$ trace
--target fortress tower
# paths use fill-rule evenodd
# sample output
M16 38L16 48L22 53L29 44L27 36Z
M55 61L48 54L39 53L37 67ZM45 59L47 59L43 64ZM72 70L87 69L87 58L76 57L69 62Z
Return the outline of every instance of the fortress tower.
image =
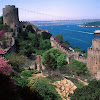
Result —
M100 39L93 39L92 42L92 47L88 48L88 55L87 62L87 66L91 74L96 78L100 80Z
M16 26L19 26L19 21L18 12L18 8L14 8L16 7L13 5L12 6L8 5L7 6L6 5L4 9L3 7L3 24L5 24L5 23L10 26L10 28L14 29Z

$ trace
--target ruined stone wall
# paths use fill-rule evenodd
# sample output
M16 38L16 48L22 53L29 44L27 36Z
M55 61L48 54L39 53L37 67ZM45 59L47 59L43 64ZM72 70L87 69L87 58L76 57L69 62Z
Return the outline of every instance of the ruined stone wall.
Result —
M55 37L51 37L50 39L51 43L51 46L54 48L58 49L62 52L63 52L67 55L67 59L68 65L72 60L76 60L86 63L87 61L88 60L82 57L80 59L79 56L80 52L76 52L70 51L65 50L63 47L61 47L60 43L56 42L57 41L53 38Z
M11 5L13 6L8 5L7 6L6 5L4 9L3 7L3 24L5 24L5 23L10 26L10 28L14 29L16 25L17 27L19 24L18 10L19 9L14 7L16 6Z
M100 70L100 50L95 49L91 47L89 48L88 49L88 55L87 62L87 66L92 75L95 75L96 76L98 70Z
M98 39L93 39L92 42L92 48L100 50L100 39L96 38Z
M92 47L88 48L88 55L87 62L87 66L90 72L95 78L100 79L100 75L99 77L100 73L100 39L93 39L92 42Z
M82 57L77 57L79 58L75 60L88 64L87 63L87 58Z

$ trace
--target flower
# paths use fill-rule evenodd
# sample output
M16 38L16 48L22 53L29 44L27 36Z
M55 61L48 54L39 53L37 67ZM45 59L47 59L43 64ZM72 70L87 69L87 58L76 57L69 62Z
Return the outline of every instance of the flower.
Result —
M0 54L5 54L6 53L1 47L0 50Z

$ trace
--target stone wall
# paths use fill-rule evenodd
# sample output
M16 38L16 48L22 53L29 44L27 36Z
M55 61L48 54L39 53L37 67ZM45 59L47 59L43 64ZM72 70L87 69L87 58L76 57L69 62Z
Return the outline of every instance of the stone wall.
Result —
M98 70L99 72L100 69L100 39L93 39L92 42L92 47L88 48L88 55L87 62L87 66L90 72L93 76L97 78L97 76L100 80L100 76L98 76L99 74Z
M65 53L67 57L67 59L66 59L68 63L69 64L72 60L76 60L86 63L87 61L87 59L82 57L80 58L79 56L80 52L76 52L70 51L65 50L65 48L61 47L60 43L56 42L55 38L53 36L50 38L51 44L52 47L60 50L60 51Z

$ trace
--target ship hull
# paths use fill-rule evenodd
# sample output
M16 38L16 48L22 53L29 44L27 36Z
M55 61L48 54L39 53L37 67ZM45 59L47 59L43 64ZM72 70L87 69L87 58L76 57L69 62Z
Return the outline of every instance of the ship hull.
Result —
M100 35L100 33L94 33L94 35Z

